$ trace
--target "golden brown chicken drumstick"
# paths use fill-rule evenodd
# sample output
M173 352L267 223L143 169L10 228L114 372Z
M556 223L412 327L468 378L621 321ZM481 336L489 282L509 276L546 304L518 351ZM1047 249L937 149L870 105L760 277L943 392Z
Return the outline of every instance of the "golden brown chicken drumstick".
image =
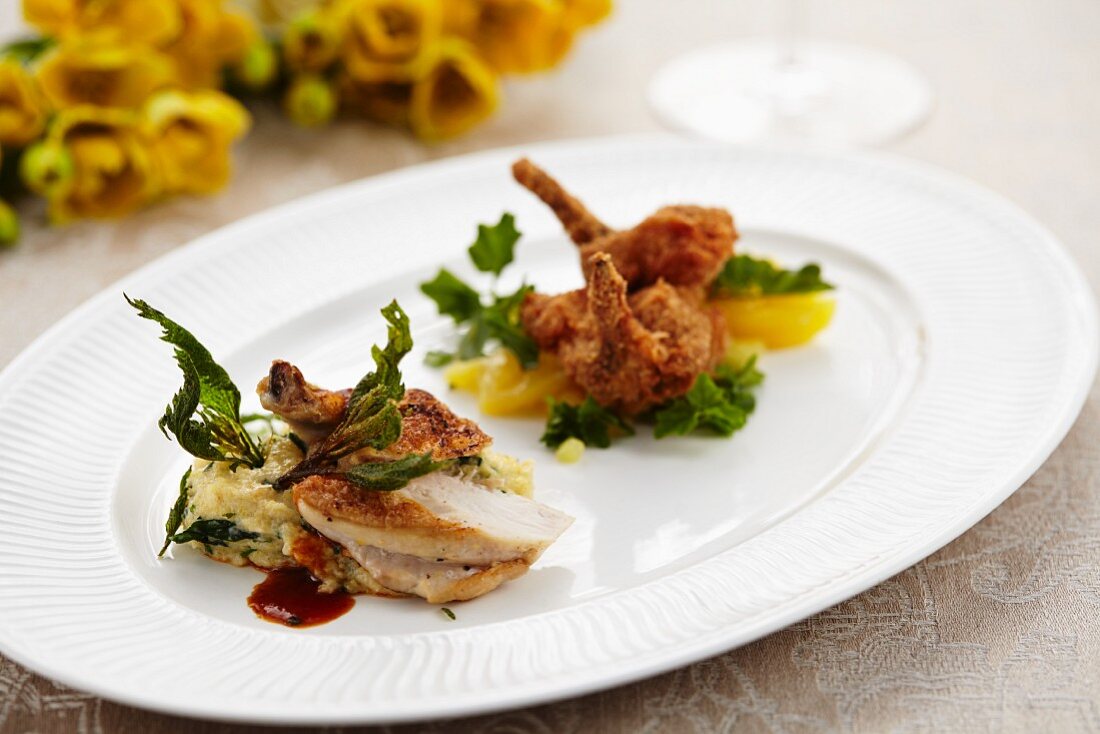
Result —
M522 159L513 164L513 175L518 182L537 196L552 209L574 242L579 245L582 265L587 280L591 277L591 255L602 252L609 254L617 271L627 281L629 290L633 291L663 280L675 286L708 286L733 252L733 243L738 237L731 214L723 209L684 205L663 207L630 230L615 231L604 224L587 210L582 203L568 193L551 176L527 159Z
M596 253L590 259L591 276L586 288L554 296L531 294L524 303L521 316L525 331L539 344L540 349L556 354L570 377L600 404L630 416L687 392L698 375L715 367L724 353L724 330L718 314L683 296L663 280L628 296L626 282L617 272L608 253Z
M530 294L521 310L522 326L543 351L557 355L568 375L599 403L624 415L634 415L687 392L699 374L715 369L725 354L726 332L722 314L706 302L707 288L732 252L736 234L731 216L725 210L690 206L664 207L631 230L615 231L604 225L552 178L528 160L522 159L512 166L516 179L551 207L581 251L582 265L587 283L585 288L554 296Z

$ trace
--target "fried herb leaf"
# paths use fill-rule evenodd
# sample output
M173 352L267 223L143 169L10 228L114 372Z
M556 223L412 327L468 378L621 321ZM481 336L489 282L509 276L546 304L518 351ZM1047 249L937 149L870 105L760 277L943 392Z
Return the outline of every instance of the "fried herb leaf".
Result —
M312 474L330 473L338 460L364 448L384 449L400 438L402 418L397 406L405 391L399 366L401 361L413 347L408 318L397 302L393 301L381 311L389 325L387 345L383 348L373 346L372 353L376 368L361 379L350 396L345 414L339 425L313 450L309 456L277 480L274 486L279 491Z
M354 484L364 489L380 491L393 491L405 486L413 479L438 470L453 463L449 460L441 461L434 461L429 453L410 454L393 461L362 463L346 471L341 474Z
M183 386L175 395L158 424L165 436L171 433L180 445L193 456L213 461L229 461L236 465L245 464L258 469L266 460L260 446L244 427L240 417L240 393L224 369L216 363L208 350L187 330L144 301L125 296L128 303L136 309L139 315L160 325L163 330L161 339L173 345L175 359L183 374Z
M670 435L686 435L697 429L707 429L727 438L743 427L755 407L755 398L751 391L763 381L763 374L755 368L755 356L740 368L721 367L714 376L701 374L686 394L669 402L654 412L655 424L654 437L661 438Z
M178 496L171 510L165 525L166 533L164 543L158 554L158 559L163 556L172 541L172 537L179 529L186 508L190 490L189 481L192 469L189 467L181 477Z
M498 275L514 258L514 247L522 235L515 227L514 216L506 211L496 225L479 224L477 239L468 249L469 256L479 271Z
M259 533L244 530L240 528L231 520L225 518L203 519L199 518L182 532L174 534L170 537L171 542L182 543L197 541L209 546L225 546L231 542L256 539L260 537Z
M626 435L634 435L634 429L618 415L597 403L590 395L579 405L573 405L550 398L550 408L546 428L540 440L550 448L558 448L567 438L576 437L588 446L599 448L608 448L611 443L613 431Z
M790 270L777 267L769 261L742 254L729 258L712 284L712 293L717 296L744 296L807 293L834 289L832 285L822 279L820 265L810 263L797 270Z

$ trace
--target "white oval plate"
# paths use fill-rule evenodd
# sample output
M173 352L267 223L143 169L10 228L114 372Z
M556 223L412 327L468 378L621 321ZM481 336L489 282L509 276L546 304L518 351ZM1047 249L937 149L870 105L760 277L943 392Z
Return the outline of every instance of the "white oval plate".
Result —
M956 178L895 159L736 149L651 138L549 144L454 159L343 186L225 228L145 268L87 303L40 338L0 376L0 647L9 657L67 684L134 705L185 715L281 723L366 723L471 714L574 695L648 676L741 645L851 596L926 556L968 528L1018 487L1053 450L1077 415L1096 370L1096 310L1086 282L1051 235L1007 202ZM294 631L257 620L244 604L258 573L208 562L184 548L162 562L154 558L185 456L156 432L155 421L180 381L167 347L123 302L122 291L147 299L192 329L225 364L247 396L273 357L290 359L321 385L350 385L369 365L369 345L384 337L377 308L397 296L412 318L418 350L407 360L407 383L436 391L467 415L477 411L419 360L450 331L415 287L442 263L470 276L464 252L478 223L512 210L524 235L509 276L553 289L581 282L575 254L550 213L510 179L508 164L522 152L543 164L611 224L628 226L666 202L728 205L744 235L737 247L795 263L816 259L839 287L837 317L812 346L765 355L757 413L735 440L637 438L564 467L538 445L539 420L482 419L500 449L536 460L540 499L576 515L577 521L529 575L481 599L454 606L455 622L424 602L360 598L353 612L327 626Z

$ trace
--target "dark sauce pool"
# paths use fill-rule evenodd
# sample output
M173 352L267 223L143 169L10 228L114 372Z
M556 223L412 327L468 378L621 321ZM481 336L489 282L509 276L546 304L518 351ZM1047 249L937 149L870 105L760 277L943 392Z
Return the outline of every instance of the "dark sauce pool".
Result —
M323 593L319 591L320 582L313 578L307 570L302 568L270 570L265 580L255 586L248 599L249 606L261 619L297 628L319 625L333 620L348 612L355 605L354 597L342 591Z

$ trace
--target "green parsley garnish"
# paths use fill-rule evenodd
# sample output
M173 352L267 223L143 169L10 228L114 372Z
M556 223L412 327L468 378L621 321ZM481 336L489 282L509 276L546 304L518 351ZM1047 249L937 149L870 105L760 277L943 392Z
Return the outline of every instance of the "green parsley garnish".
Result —
M498 276L506 266L514 260L514 247L522 235L515 227L514 216L506 211L496 225L479 224L477 239L468 249L469 256L479 271L492 273Z
M590 395L579 406L549 399L549 414L545 431L539 440L551 448L557 448L569 438L577 438L587 446L599 448L607 448L611 445L612 430L624 435L634 435L634 429L622 418L610 410L597 403Z
M456 616L452 610L446 607L441 607L441 612L451 620L455 620Z
M183 385L173 398L158 423L165 436L170 432L184 449L193 456L212 461L230 461L234 469L242 464L257 468L263 465L266 457L258 442L244 427L240 414L240 393L224 369L214 361L210 353L191 333L145 302L125 296L128 303L136 309L141 317L158 323L163 329L162 340L174 345L174 356L183 374Z
M748 255L737 255L727 260L723 268L712 283L712 293L717 296L747 296L804 293L830 290L834 287L822 279L820 265L810 263L797 270L782 269L765 260L754 258Z
M483 356L488 345L495 342L511 350L527 369L538 364L538 347L522 329L519 318L520 308L526 295L534 289L524 284L511 294L488 293L486 297L445 268L441 268L434 278L421 284L420 290L435 302L441 315L450 316L462 332L455 352L435 350L428 353L425 362L431 366L440 367L455 359L470 359ZM505 213L497 225L479 225L477 241L467 250L477 270L498 276L513 259L515 245L521 235L515 228L513 215Z
M673 435L685 435L699 428L707 429L727 438L745 425L748 417L755 408L755 399L752 390L762 382L764 376L755 366L755 356L739 369L726 366L720 367L714 375L701 374L686 394L667 403L652 414L656 422L654 434L657 438Z

